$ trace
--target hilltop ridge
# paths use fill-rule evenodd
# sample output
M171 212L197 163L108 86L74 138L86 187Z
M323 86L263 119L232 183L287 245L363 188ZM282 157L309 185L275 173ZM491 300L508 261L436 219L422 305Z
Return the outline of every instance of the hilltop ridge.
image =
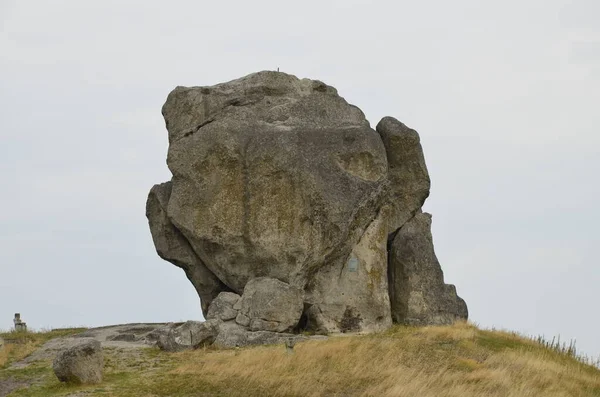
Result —
M396 326L386 332L363 335L352 335L300 342L290 355L282 344L234 349L207 348L170 354L153 347L126 349L107 345L103 347L106 359L104 382L99 385L85 386L61 384L52 373L50 356L30 361L23 367L23 355L9 354L9 360L0 351L0 396L5 385L29 387L14 390L10 397L72 396L186 397L197 396L296 396L300 397L335 396L452 397L600 397L600 370L577 359L571 351L552 348L510 332L481 330L471 324L459 323L451 326L410 327ZM64 330L57 333L30 334L26 351L35 352L46 339L80 333L84 330Z

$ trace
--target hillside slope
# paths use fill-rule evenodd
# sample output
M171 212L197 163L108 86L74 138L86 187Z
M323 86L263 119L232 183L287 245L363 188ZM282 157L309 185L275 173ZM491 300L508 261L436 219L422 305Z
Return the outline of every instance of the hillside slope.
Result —
M283 346L265 346L235 350L219 350L207 349L171 354L162 352L155 348L135 349L105 348L105 382L95 386L61 385L52 374L50 359L40 360L25 367L14 364L23 358L16 355L0 363L0 385L30 385L14 391L9 396L290 396L352 396L459 397L482 396L512 397L567 396L600 396L600 370L582 363L573 357L511 333L480 330L470 324L458 324L450 327L396 327L386 333L335 337L319 341L309 341L296 345L293 354L288 354ZM29 351L48 337L41 334L31 340Z

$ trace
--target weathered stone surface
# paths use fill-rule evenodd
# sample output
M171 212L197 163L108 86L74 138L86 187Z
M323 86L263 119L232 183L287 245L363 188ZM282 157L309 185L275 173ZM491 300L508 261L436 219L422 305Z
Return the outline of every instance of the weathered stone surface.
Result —
M213 343L218 333L220 321L215 319L202 322L188 321L178 326L165 329L166 332L162 332L158 336L157 346L162 350L170 352L175 352L193 348L197 348L205 345L209 345Z
M241 313L237 313L239 314L236 316L235 322L240 325L245 327L249 326L250 322L250 318L247 316Z
M391 247L390 258L390 296L392 311L392 316L395 322L413 325L437 325L450 324L458 320L467 319L468 313L466 304L456 293L455 286L445 284L442 270L435 254L431 232L431 214L419 212L401 228L395 237Z
M209 319L218 319L224 321L235 319L237 317L239 309L234 309L234 306L240 301L241 297L237 294L229 292L221 292L213 301L210 306L206 318Z
M303 308L303 301L304 295L302 290L276 279L263 277L250 280L246 285L242 297L240 313L249 318L249 327L251 331L264 331L283 332L293 329L298 323L302 314Z
M168 323L155 329L147 334L144 338L144 343L151 345L156 345L161 339L163 337L167 336L173 332L173 330L181 324L172 323Z
M114 335L108 338L109 341L118 341L131 342L135 342L136 340L136 335L132 333L124 333L120 334Z
M58 379L62 382L89 384L100 383L103 377L103 371L104 361L100 342L96 340L87 338L81 338L76 344L59 352L53 362L53 370Z
M333 332L379 331L389 328L392 322L390 314L390 303L388 293L387 260L387 229L386 218L389 211L385 206L378 216L369 226L348 257L334 266L321 268L312 281L306 301L312 305L306 314L308 321L307 328L317 333L325 334Z
M418 133L392 117L384 117L377 125L376 130L380 135L386 150L389 168L388 177L390 182L389 201L391 212L388 217L389 234L395 232L420 209L429 195L430 187L430 180L423 153Z
M262 345L284 343L290 339L295 342L307 339L307 338L301 335L296 335L292 334L266 331L250 331L236 323L230 322L221 323L219 333L214 343L215 346L228 348L235 347L239 347L257 345Z
M193 250L186 239L176 227L172 224L167 215L167 206L172 188L171 182L153 186L149 194L146 205L146 214L155 246L159 256L184 270L185 274L195 287L200 297L203 314L206 315L211 302L220 292L227 289L224 285L203 263Z
M215 337L224 344L247 343L249 332L288 332L294 329L308 329L321 333L385 330L394 321L425 324L443 323L466 317L466 305L439 278L441 272L431 244L423 255L431 258L411 267L402 256L388 257L388 245L393 242L403 256L410 246L393 237L405 238L429 193L430 182L418 133L392 117L384 117L373 131L361 111L341 98L335 89L323 83L276 72L261 72L211 87L177 87L169 95L162 109L169 135L168 165L173 175L171 181L151 188L146 212L158 255L184 269L201 298L204 315L230 330ZM432 280L423 280L403 274L422 274ZM253 283L264 283L259 289Z
M248 331L245 327L238 324L234 322L224 322L219 325L219 329L218 334L214 342L214 345L220 347L241 347L247 345L247 335Z
M276 72L259 72L234 81L210 87L177 88L169 95L163 109L170 140L168 166L173 174L172 189L167 208L167 218L185 237L205 265L231 290L241 293L248 280L266 275L303 288L309 273L338 257L346 257L362 231L374 217L381 199L387 170L385 149L379 136L369 125L362 112L337 95L336 90L323 83Z

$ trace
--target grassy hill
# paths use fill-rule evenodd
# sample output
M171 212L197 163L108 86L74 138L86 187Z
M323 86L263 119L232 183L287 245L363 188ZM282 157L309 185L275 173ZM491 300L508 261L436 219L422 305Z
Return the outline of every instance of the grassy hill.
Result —
M14 391L10 396L307 396L366 396L449 397L494 396L501 397L600 396L600 370L575 357L573 349L536 342L508 332L481 330L470 324L458 324L453 326L417 328L398 326L382 334L341 336L319 341L313 340L298 344L290 355L283 346L264 346L230 350L204 349L172 354L162 352L155 348L131 350L105 349L105 380L101 385L83 386L60 384L53 375L50 360L40 360L24 368L10 368L10 362L16 362L50 338L76 332L78 330L31 334L27 343L20 345L20 352L9 346L10 354L0 354L0 381L30 383L29 387Z

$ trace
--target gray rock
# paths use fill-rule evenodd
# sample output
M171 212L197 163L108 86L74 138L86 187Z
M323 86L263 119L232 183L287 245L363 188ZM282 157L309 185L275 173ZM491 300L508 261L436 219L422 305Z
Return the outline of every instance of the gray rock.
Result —
M240 309L241 311L241 299L240 299L233 305L233 309L239 312Z
M411 325L439 325L450 324L458 320L466 320L468 316L467 306L461 298L457 296L455 286L445 284L442 270L435 254L431 232L431 215L419 212L400 229L393 241L390 254L390 295L392 311L392 316L395 322Z
M111 341L118 341L131 342L135 342L136 340L136 335L131 333L121 333L123 334L119 334L111 336L106 340Z
M384 117L377 125L376 130L380 135L386 150L389 168L388 177L390 181L389 201L391 212L388 217L389 234L395 232L419 210L429 195L430 189L430 180L424 157L419 135L415 130L411 129L393 117Z
M145 335L144 341L146 344L155 345L162 338L160 337L166 336L173 332L173 329L182 324L169 323L155 329Z
M293 329L298 323L302 314L303 308L303 292L302 290L274 278L261 277L250 280L246 285L242 297L240 313L250 319L249 326L251 331L263 331L284 332Z
M240 325L246 327L250 325L250 318L247 316L241 313L237 313L239 314L236 317L235 322Z
M237 294L229 292L221 292L213 301L210 306L206 318L209 319L216 319L224 321L235 319L237 317L239 309L234 309L234 307L240 301L241 297ZM238 305L240 308L242 307Z
M284 343L289 340L293 340L295 342L307 339L305 336L291 334L265 331L259 331L253 332L233 322L229 322L225 323L221 323L219 333L213 344L218 347L225 348L240 347L256 345L263 345Z
M195 287L200 297L203 314L206 315L211 302L222 291L227 290L221 281L210 271L196 254L186 239L167 217L167 206L172 188L171 182L153 186L149 194L146 205L146 214L155 246L158 254L161 258L170 262L184 270L185 274Z
M241 347L247 345L247 337L248 331L245 327L233 322L220 323L217 337L216 337L214 342L214 346L219 347Z
M306 314L308 322L306 328L320 334L326 334L334 332L368 332L385 330L391 326L390 305L388 292L387 247L387 230L386 217L388 210L386 206L369 226L351 252L349 256L329 267L319 269L308 289L306 301L311 305Z
M55 374L60 381L73 383L90 384L100 383L103 378L103 371L104 361L100 342L96 340L87 338L80 338L77 344L59 352L53 362L53 369Z
M267 275L302 288L314 270L327 265L336 258L346 257L366 227L375 216L383 195L387 172L385 149L378 133L371 129L362 112L339 96L334 88L319 82L276 72L260 72L226 83L210 87L179 87L170 93L163 108L170 141L167 163L172 173L172 191L168 201L166 216L210 271L231 290L241 293L249 279ZM155 217L155 211L149 211L149 218Z
M173 176L170 182L152 187L147 202L146 213L158 255L183 269L200 296L205 317L224 322L218 326L228 328L214 337L225 344L248 343L248 332L288 332L296 327L322 333L385 330L394 321L413 323L446 323L466 316L466 305L443 280L437 259L424 240L420 244L425 265L412 265L405 255L413 249L411 241L423 239L424 231L413 239L410 233L429 194L430 182L418 133L392 117L384 117L373 131L362 112L339 96L336 89L316 80L302 79L280 72L261 72L211 87L176 87L169 95L162 110L169 136L168 166ZM162 335L166 347L180 349L179 342ZM395 246L395 257L388 256L388 243ZM433 278L424 280L404 273Z
M158 336L157 346L162 350L170 352L176 352L212 344L217 336L220 320L212 320L203 322L189 321L178 326L171 328L168 332L164 332Z

